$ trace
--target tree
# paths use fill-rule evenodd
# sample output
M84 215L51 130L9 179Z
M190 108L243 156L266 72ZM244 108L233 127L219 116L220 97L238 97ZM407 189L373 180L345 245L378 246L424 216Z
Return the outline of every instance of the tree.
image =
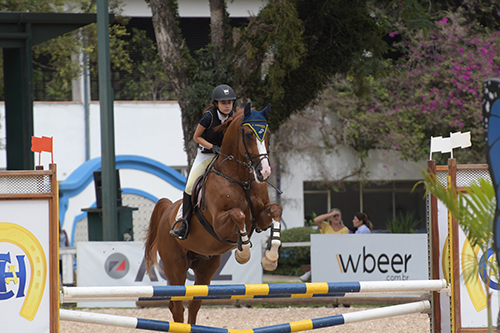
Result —
M402 56L395 63L391 74L378 79L368 78L369 92L361 97L353 87L356 78L353 72L333 76L328 87L313 107L316 112L308 111L303 118L296 119L296 124L288 124L285 132L297 131L307 121L313 124L321 134L316 144L306 141L296 141L281 135L280 149L302 149L321 154L333 151L341 145L351 146L358 152L361 160L373 149L384 149L400 151L402 159L416 161L428 158L430 136L449 136L450 132L471 131L473 147L454 151L454 157L469 163L485 163L481 100L481 84L485 79L500 76L499 58L500 34L485 28L473 21L467 21L464 9L459 9L442 13L434 28L426 34L420 30L412 31L399 21L389 36L396 40L393 45ZM441 158L440 163L449 155L434 154L434 158Z
M126 72L122 79L124 87L121 92L115 91L115 98L122 100L153 100L151 101L171 99L172 93L165 73L160 62L154 41L148 38L145 31L133 28L130 41L127 48L129 50L134 71ZM137 58L132 55L138 55Z
M235 90L238 97L252 99L257 107L262 107L272 102L272 111L269 118L270 127L274 130L293 113L302 109L322 91L328 78L339 72L346 72L357 58L363 60L363 52L371 52L373 61L385 51L386 46L381 40L383 30L371 16L366 1L320 0L272 0L254 17L250 18L248 26L241 28L230 28L225 0L209 0L211 20L211 43L191 57L179 29L177 0L149 0L156 35L158 51L170 83L177 97L182 113L185 146L190 164L195 155L196 147L192 137L203 108L209 100L212 89L220 83L230 84Z

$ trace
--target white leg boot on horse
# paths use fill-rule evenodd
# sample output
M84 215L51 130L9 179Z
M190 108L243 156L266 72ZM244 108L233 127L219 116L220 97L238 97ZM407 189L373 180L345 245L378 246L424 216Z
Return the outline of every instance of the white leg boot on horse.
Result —
M173 226L169 233L173 237L182 240L186 239L188 235L189 229L189 222L191 218L192 212L192 206L191 197L192 196L183 191L183 217L177 221ZM181 223L181 226L177 229L173 230L178 223Z
M251 246L250 240L247 233L246 226L243 231L244 232L240 232L240 236L241 242L235 252L235 257L236 261L240 264L244 264L248 262L250 260L251 254L250 250Z
M281 245L280 234L280 222L276 221L273 219L271 227L271 234L269 242L266 250L264 255L261 260L261 264L264 269L268 271L273 271L277 268L279 256L279 249Z

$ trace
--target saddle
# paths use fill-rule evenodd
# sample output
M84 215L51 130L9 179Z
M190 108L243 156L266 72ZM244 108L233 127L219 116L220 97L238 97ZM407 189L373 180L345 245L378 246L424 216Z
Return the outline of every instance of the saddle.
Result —
M208 166L205 171L203 175L198 177L195 181L192 192L192 198L191 198L193 209L197 206L202 210L206 210L205 193L205 188L207 179L213 165L215 161L215 158Z
M195 182L193 186L192 197L191 199L193 208L197 206L199 206L202 210L206 210L206 206L204 194L205 194L206 177L206 173L203 175L198 177Z

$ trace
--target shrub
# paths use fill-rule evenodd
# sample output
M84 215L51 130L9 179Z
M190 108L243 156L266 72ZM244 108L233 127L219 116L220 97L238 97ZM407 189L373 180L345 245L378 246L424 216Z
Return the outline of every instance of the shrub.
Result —
M420 220L415 217L413 212L407 211L404 215L401 211L396 218L388 220L386 224L387 228L390 233L412 233L416 232L416 229L420 222Z
M276 270L268 273L276 275L284 275L295 276L302 275L303 273L300 268L301 265L306 265L310 264L310 247L306 246L294 247L281 248L278 262L278 266ZM320 233L318 229L309 227L300 227L281 231L281 242L310 242L310 234Z

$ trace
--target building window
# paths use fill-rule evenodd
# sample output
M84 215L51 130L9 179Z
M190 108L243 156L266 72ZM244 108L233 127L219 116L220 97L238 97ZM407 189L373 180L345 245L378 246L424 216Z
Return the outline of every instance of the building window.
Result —
M316 216L324 213L325 212L330 211L330 192L327 190L312 190L310 191L304 191L304 201L308 205L304 205L305 209L305 225L315 225L312 221Z
M422 184L418 185L413 191L416 181L412 180L410 181L396 181L365 184L358 182L346 182L343 189L338 191L326 189L319 182L304 182L304 212L306 222L314 214L319 215L324 213L333 208L339 208L342 212L343 221L346 226L352 227L352 221L354 214L361 211L367 213L374 226L375 231L387 231L386 224L388 220L395 218L400 214L413 213L415 218L420 220L416 230L422 231L426 231L426 207L424 195L425 191Z

